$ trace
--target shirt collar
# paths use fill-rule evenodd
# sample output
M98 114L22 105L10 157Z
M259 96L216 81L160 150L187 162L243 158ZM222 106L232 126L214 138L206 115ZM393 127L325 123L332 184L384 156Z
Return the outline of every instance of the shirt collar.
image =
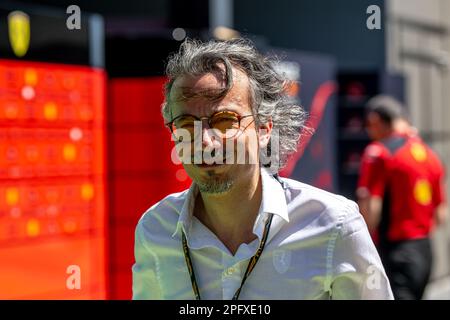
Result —
M274 218L268 240L276 233L272 229L276 228L277 229L282 226L281 219L289 223L288 209L287 207L285 194L283 186L274 176L269 173L266 169L262 168L261 170L262 188L262 199L260 209L253 228L253 232L261 241L266 221L269 217L268 213L274 214Z
M184 233L187 234L191 226L193 214L193 211L195 207L195 200L197 196L198 192L198 188L194 181L190 187L187 192L186 197L180 212L179 213L179 218L177 224L176 229L172 236L173 237L183 229Z
M261 169L262 187L262 200L261 205L260 212L267 213L272 213L281 217L287 222L289 222L288 210L286 200L284 188L283 184L279 181L264 168Z
M288 210L286 202L285 193L282 184L264 168L261 168L262 190L262 199L259 211L254 225L253 232L261 239L265 223L269 213L275 214L287 222L289 222ZM183 230L187 236L191 228L193 213L195 206L195 200L197 197L199 191L197 185L193 182L187 192L185 201L181 209L175 232L171 235L173 237L183 229Z

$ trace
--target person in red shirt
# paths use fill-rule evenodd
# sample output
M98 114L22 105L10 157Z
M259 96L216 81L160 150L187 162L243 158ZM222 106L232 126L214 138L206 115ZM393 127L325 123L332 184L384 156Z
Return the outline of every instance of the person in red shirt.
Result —
M388 96L381 95L373 98L367 103L367 131L373 142L368 145L363 153L357 190L358 204L378 249L389 279L396 299L421 299L430 275L432 259L430 234L434 227L443 223L446 216L446 208L444 180L445 170L437 155L418 136L416 130L409 125L402 106L398 101Z

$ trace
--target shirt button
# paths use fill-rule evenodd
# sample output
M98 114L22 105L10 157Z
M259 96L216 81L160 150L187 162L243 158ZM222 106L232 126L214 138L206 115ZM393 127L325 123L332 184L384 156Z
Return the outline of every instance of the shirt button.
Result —
M229 275L231 275L236 272L235 268L231 267L227 269L227 274Z

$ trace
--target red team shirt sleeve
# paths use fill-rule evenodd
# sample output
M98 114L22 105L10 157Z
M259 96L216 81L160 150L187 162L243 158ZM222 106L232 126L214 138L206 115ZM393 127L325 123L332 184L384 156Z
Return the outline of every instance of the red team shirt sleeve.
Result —
M361 161L360 174L358 184L358 192L359 196L366 194L368 196L377 196L382 197L384 193L386 184L386 170L388 151L381 145L377 143L369 144L364 151Z

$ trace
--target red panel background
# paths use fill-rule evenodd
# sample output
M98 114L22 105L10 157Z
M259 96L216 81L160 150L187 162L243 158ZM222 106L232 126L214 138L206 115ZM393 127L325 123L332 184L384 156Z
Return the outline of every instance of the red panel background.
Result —
M108 140L109 190L110 236L110 299L130 299L132 294L131 290L132 280L131 268L134 261L134 233L137 222L146 209L170 193L181 191L189 187L190 181L181 165L174 165L171 159L171 152L173 145L169 132L164 126L160 110L163 99L163 86L166 78L145 78L111 79L109 85Z
M51 299L131 299L132 265L134 261L134 231L138 220L145 210L168 194L189 188L190 181L181 165L174 165L170 157L173 146L168 130L164 127L160 109L163 99L164 78L114 79L109 82L109 103L105 117L105 103L104 72L92 68L40 63L18 62L0 60L0 284L0 298ZM68 290L66 286L67 275L66 270L69 265L78 265L81 270L81 290Z
M96 69L55 64L0 60L0 299L105 299L107 290L105 207L105 119L104 115L105 101L105 77L103 71ZM70 290L66 285L68 275L67 267L76 264L80 269L80 289Z

